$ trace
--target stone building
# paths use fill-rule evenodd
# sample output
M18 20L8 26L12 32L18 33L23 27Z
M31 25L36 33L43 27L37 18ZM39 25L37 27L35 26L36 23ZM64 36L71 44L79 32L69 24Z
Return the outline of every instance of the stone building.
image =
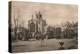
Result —
M33 14L32 17L33 18L28 21L28 27L29 31L32 35L34 37L36 33L45 34L46 32L46 22L43 18L41 13L39 12L34 15L37 17L34 18Z

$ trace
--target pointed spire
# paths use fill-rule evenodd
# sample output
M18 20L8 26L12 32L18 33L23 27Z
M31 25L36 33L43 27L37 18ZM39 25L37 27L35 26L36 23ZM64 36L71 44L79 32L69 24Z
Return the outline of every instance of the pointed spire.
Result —
M37 20L38 18L38 13L36 12L35 11L36 15Z
M42 15L40 11L39 12L39 18L42 18Z
M32 21L33 19L33 14L32 16Z
M33 14L32 17L31 21L33 22Z

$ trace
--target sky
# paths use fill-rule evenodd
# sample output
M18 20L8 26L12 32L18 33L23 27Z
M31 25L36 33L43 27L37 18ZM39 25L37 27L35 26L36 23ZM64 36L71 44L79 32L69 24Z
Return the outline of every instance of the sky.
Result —
M32 14L34 19L35 17L35 13L40 11L42 14L43 19L46 20L46 23L51 26L54 26L63 24L67 22L67 21L71 22L74 21L74 22L78 21L78 6L73 4L54 4L50 3L52 4L48 3L41 3L31 2L27 2L13 1L12 4L12 16L11 14L12 18L11 16L12 20L13 24L14 23L13 19L15 18L19 18L19 22L23 24L24 22L24 26L27 27L28 27L27 25L28 23L28 19L29 21L32 17L31 18Z

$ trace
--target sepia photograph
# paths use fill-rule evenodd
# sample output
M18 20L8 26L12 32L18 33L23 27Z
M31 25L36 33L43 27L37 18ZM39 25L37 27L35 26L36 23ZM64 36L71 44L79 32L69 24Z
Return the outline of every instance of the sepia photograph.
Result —
M8 22L9 26L9 52L13 53L18 52L27 52L42 51L48 51L61 50L65 50L78 49L78 6L73 4L62 4L46 3L34 2L18 1L10 1L9 4L9 24Z

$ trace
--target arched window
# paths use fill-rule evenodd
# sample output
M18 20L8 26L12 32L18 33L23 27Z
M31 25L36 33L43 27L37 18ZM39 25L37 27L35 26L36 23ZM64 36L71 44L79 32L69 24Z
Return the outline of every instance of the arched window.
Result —
M35 23L33 22L31 23L30 24L30 32L35 32Z

